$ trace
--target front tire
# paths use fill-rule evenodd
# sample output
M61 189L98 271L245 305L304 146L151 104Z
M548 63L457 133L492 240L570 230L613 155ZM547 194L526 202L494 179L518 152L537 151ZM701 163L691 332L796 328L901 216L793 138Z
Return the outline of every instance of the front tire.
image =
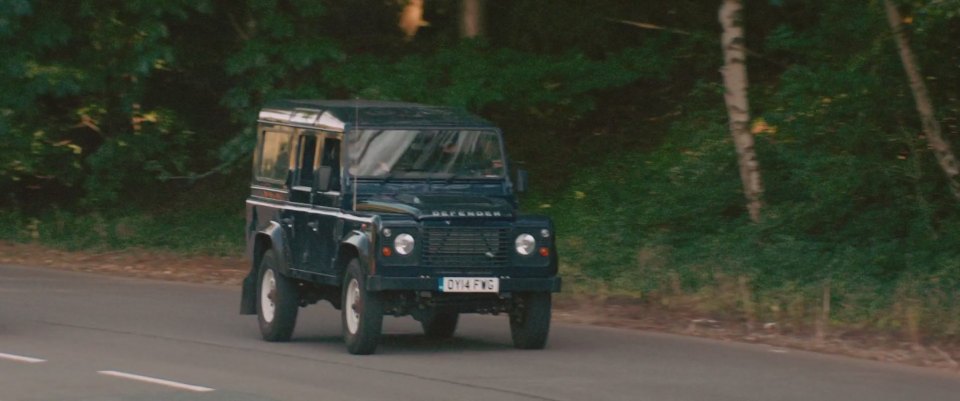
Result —
M432 312L425 318L421 322L425 335L430 338L435 339L446 339L452 337L456 329L458 322L459 314L455 312Z
M516 294L514 307L510 314L510 326L512 339L515 347L519 349L543 349L546 344L550 326L552 304L550 292L538 292L536 293L528 293Z
M291 338L296 322L299 306L299 295L297 284L291 279L279 273L279 262L273 249L267 249L261 259L258 275L257 298L257 310L259 326L263 339L272 342L282 342L287 341Z
M366 277L357 259L353 259L348 263L344 279L342 295L342 317L344 341L348 350L352 354L363 355L372 354L376 349L381 335L383 316L383 308L381 299L378 293L366 290L365 282Z

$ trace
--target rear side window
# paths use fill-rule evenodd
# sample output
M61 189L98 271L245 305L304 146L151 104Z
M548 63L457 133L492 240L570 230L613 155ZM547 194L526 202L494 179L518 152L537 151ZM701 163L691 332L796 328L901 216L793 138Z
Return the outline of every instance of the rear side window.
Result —
M263 179L283 182L286 181L288 172L290 167L291 143L291 136L289 133L270 131L262 131L262 141L261 152L259 156L259 164L257 167L257 177Z

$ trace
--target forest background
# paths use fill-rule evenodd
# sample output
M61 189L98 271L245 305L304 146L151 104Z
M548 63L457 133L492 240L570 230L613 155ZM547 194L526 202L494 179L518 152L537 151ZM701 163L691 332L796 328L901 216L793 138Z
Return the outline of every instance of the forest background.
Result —
M241 255L244 200L247 194L256 110L266 101L279 98L354 98L410 101L463 107L502 126L514 163L531 172L533 190L522 198L525 211L551 215L556 222L566 292L587 297L625 297L660 308L743 320L748 325L775 320L784 331L819 334L829 327L873 330L921 341L960 342L960 206L928 145L881 0L746 0L743 13L753 140L764 188L759 222L748 215L724 102L718 1L432 0L199 0L58 1L0 0L0 239L72 249L160 248L188 254ZM896 2L946 140L960 142L960 0L905 0Z

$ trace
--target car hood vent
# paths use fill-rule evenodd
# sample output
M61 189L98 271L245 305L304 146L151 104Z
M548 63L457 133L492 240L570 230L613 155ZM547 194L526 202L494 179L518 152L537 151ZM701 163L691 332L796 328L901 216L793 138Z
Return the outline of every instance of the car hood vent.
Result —
M418 220L425 219L482 218L514 218L514 211L512 207L505 199L465 194L400 194L392 196L380 196L364 200L358 203L357 207L358 211L405 214L410 215Z

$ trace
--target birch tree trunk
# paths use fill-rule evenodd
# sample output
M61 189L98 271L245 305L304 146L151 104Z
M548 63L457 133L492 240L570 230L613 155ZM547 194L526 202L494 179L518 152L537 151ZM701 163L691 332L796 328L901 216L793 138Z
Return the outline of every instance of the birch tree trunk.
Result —
M939 122L934 115L934 111L927 88L919 70L918 64L910 46L907 36L902 27L902 18L895 4L890 0L884 0L884 5L889 24L894 34L893 36L899 49L900 57L912 91L924 134L929 144L948 180L949 185L955 197L960 201L960 167L948 141L942 136L942 132Z
M484 30L484 0L461 0L461 8L460 31L462 38L475 38L482 35Z
M741 14L743 8L741 0L723 0L719 13L719 20L723 29L721 40L725 65L721 69L725 90L725 101L729 118L729 127L737 153L739 170L750 218L754 222L760 222L763 188L759 165L754 146L754 139L749 130L749 106L747 94L748 82L745 60L746 56Z

